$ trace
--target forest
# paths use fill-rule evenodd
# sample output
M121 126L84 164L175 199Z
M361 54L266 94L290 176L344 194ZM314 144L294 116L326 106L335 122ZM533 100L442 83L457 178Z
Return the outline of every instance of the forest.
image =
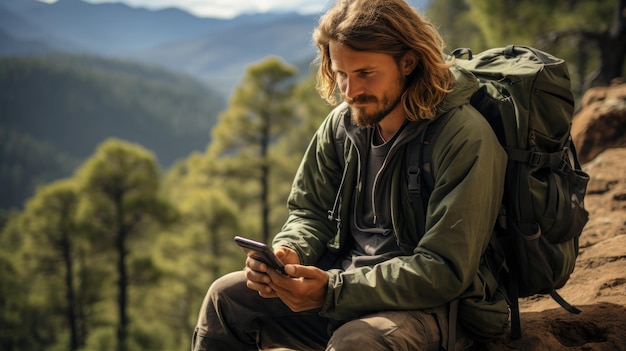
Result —
M109 137L83 159L70 153L48 154L46 146L0 129L4 158L8 149L29 146L29 153L14 152L15 157L32 157L31 149L46 161L28 172L46 172L52 163L72 169L71 175L41 185L20 209L0 212L0 349L8 351L27 350L80 350L85 351L188 350L199 307L210 283L222 274L242 268L245 255L231 240L238 234L268 243L286 219L286 200L295 171L313 133L332 107L321 100L315 89L315 75L301 72L276 56L250 64L226 106L212 116L208 106L205 117L215 121L203 152L195 152L165 168L147 144ZM623 77L626 46L626 0L568 0L541 2L529 0L434 0L425 13L438 26L450 49L467 46L476 51L512 43L530 45L568 60L573 88L578 98L590 87L610 84L612 80ZM141 112L142 98L125 90L117 92ZM76 110L87 115L95 110L84 106L94 102L74 101ZM44 124L46 110L36 111L32 115ZM39 61L31 63L32 70L45 65ZM0 74L7 74L6 62L0 65ZM57 72L75 78L75 73ZM171 120L162 122L175 129ZM22 61L22 71L30 70Z
M182 155L192 150L203 150L218 113L225 105L222 98L205 86L190 78L160 69L130 62L93 56L55 53L57 54L10 56L0 58L0 142L0 185L4 190L0 202L0 209L20 208L25 198L32 195L36 186L71 175L78 165L94 151L98 142L112 135L142 144L158 155L160 167L169 167Z

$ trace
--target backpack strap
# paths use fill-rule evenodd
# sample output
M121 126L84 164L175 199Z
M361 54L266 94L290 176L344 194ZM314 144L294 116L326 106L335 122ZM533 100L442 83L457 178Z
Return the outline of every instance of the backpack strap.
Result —
M432 172L432 157L434 144L441 130L455 112L455 108L433 120L427 121L423 131L420 136L411 140L407 146L406 159L406 167L408 187L408 194L418 226L418 237L421 239L425 233L425 220L429 197L434 188L435 182Z
M333 122L334 132L334 143L336 151L337 158L342 167L345 167L345 146L346 132L344 124L342 122L345 116L345 112L337 116Z
M407 146L406 157L406 165L408 194L418 226L418 236L421 240L425 233L426 219L426 212L429 198L434 188L435 180L432 171L432 157L434 144L442 129L447 123L458 108L455 108L433 120L427 121L420 135L409 142ZM448 305L448 335L447 342L448 350L454 350L456 341L456 330L459 300L454 298Z

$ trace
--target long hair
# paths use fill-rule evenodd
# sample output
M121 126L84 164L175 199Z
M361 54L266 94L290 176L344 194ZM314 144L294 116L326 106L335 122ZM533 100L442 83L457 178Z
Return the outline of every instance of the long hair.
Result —
M333 41L344 45L354 50L389 54L398 62L408 52L413 52L418 58L417 66L408 77L406 90L401 99L407 118L416 121L420 119L432 119L436 114L436 107L450 90L455 77L449 69L452 63L445 60L444 50L445 44L435 27L407 3L403 0L339 0L320 18L319 23L313 34L313 39L318 48L316 62L318 66L316 87L321 96L333 105L337 103L336 95L337 83L330 58L329 49L329 42Z

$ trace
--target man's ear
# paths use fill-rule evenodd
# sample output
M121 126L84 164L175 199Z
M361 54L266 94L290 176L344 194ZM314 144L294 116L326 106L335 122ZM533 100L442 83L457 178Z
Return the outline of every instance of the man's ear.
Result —
M407 76L411 74L417 65L418 61L418 57L417 56L414 52L410 51L409 50L402 58L400 64L401 69L404 75Z

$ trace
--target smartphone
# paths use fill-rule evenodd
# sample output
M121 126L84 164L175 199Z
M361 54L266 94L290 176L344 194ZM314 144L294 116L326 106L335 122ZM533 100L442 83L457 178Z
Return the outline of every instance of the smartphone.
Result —
M264 263L269 267L273 268L277 270L281 273L286 275L284 268L284 264L278 258L274 253L272 249L265 244L260 242L238 236L235 236L234 241L247 253L252 253L251 256L255 259L260 261Z

